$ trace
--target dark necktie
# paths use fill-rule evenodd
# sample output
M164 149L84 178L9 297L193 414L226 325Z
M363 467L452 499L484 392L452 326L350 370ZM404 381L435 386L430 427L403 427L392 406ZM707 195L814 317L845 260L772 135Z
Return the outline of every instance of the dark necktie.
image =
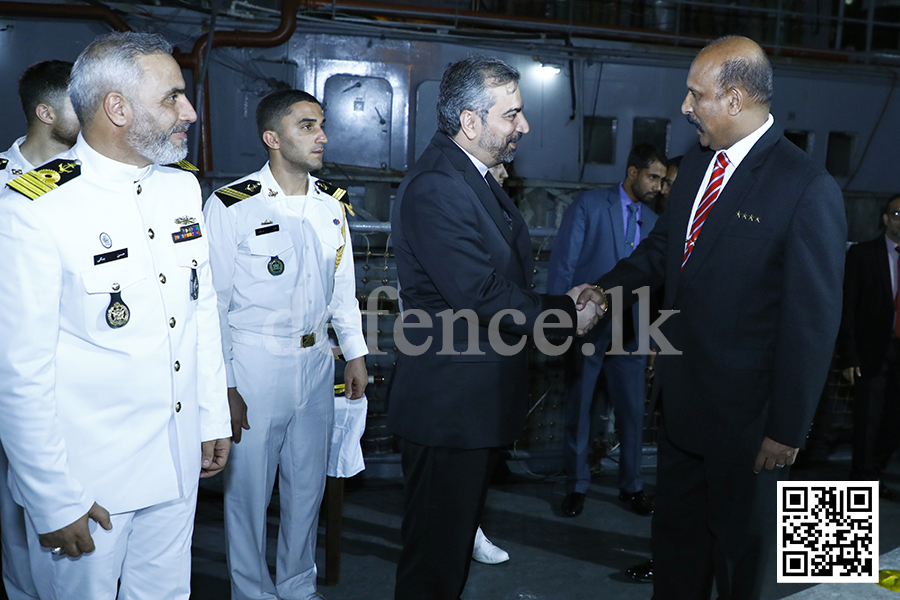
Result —
M625 240L623 248L623 257L629 256L635 250L635 241L637 226L637 219L636 214L639 206L636 202L632 202L626 206L629 212L626 225Z

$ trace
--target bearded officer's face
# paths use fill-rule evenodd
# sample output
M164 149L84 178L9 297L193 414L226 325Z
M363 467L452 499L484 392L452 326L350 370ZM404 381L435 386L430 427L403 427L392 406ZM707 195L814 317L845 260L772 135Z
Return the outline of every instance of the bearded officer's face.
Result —
M132 122L126 138L128 144L136 152L154 164L172 164L184 159L187 154L187 131L191 123L196 121L197 116L191 104L185 95L185 84L176 61L169 54L153 54L140 57L138 63L144 71L140 86L131 103L132 113Z

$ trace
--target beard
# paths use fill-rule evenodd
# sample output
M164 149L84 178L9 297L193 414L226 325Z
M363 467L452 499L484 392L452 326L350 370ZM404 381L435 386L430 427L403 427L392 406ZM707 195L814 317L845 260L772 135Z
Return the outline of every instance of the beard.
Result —
M516 148L509 145L520 140L523 134L520 132L514 132L504 139L497 135L485 125L482 136L479 139L478 146L494 158L496 164L509 164L515 157Z
M177 163L186 158L188 151L186 139L182 144L177 145L170 140L170 136L179 132L186 132L191 124L183 123L177 124L167 131L161 131L155 121L144 111L135 107L135 116L131 127L126 137L127 144L138 154L155 164L163 165Z
M76 143L78 134L80 130L80 125L77 120L72 124L59 124L53 127L49 134L50 138L57 143L71 147Z

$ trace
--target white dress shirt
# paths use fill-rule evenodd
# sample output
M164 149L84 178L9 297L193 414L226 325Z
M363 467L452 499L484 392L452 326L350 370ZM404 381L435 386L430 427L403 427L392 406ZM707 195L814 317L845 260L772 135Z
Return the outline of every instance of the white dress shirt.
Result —
M96 502L112 513L128 512L185 497L200 475L201 441L230 437L231 431L214 291L209 265L199 186L194 176L179 169L153 165L140 169L96 153L80 135L75 146L38 172L46 182L80 171L79 175L32 200L7 187L0 196L0 376L0 436L11 460L10 484L17 501L24 505L39 532L51 532L76 521ZM128 320L108 316L117 298L128 308Z
M769 114L765 123L753 132L734 144L729 148L715 152L708 166L702 184L698 189L693 205L685 234L685 240L689 239L695 215L709 183L719 154L725 151L728 161L719 194L723 193L726 185L737 168L755 144L774 123L773 115Z
M210 233L210 251L214 284L217 292L228 386L236 387L232 365L232 330L277 337L288 343L298 341L306 334L325 335L325 323L332 322L343 354L348 361L367 354L356 291L350 235L343 208L337 199L316 187L317 178L309 176L307 196L287 196L277 183L267 163L261 170L231 183L210 196L204 209ZM258 191L249 197L226 205L218 195L222 190L249 181L259 182ZM283 272L275 276L268 268L275 258L283 264Z

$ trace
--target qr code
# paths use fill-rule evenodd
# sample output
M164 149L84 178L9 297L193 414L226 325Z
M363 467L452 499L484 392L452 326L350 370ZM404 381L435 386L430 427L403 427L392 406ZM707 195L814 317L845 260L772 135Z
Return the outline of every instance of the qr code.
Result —
M778 482L778 528L777 579L778 583L878 582L879 499L877 481L857 481L839 482L827 481L797 482Z

